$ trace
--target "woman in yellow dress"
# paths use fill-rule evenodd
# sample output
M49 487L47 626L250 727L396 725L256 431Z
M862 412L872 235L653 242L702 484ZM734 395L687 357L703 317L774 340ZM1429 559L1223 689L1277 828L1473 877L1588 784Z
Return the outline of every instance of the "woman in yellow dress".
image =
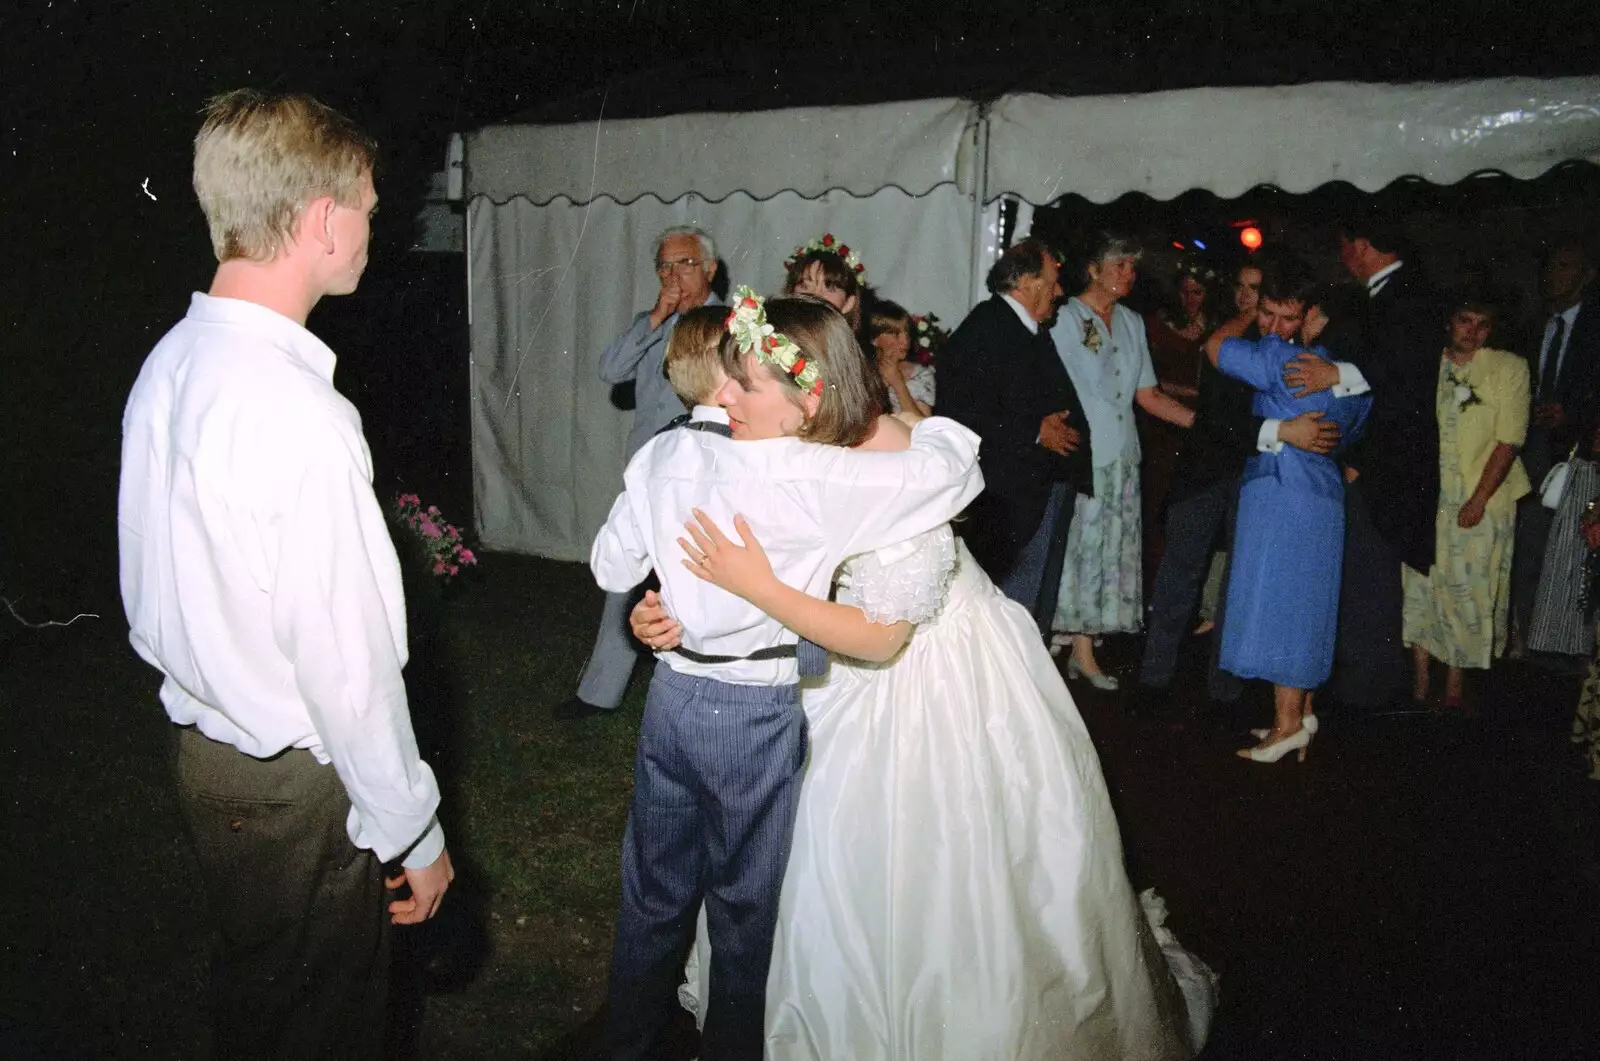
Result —
M1507 636L1509 587L1517 500L1532 488L1517 455L1526 435L1529 406L1529 372L1525 358L1485 346L1494 322L1494 309L1487 299L1470 296L1459 299L1450 321L1450 344L1441 357L1436 395L1440 440L1441 489L1436 524L1436 561L1427 575L1405 567L1404 642L1413 649L1415 671L1413 698L1428 702L1430 656L1448 667L1441 707L1463 708L1462 669L1486 669L1504 650Z

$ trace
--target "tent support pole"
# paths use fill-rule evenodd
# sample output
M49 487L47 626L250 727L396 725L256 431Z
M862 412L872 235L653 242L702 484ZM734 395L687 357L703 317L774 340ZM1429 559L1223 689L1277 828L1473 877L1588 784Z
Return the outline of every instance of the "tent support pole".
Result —
M972 306L978 304L985 297L985 279L987 272L983 246L985 206L987 195L990 137L990 102L982 101L978 105L974 129L976 156L972 202L972 214L969 276Z

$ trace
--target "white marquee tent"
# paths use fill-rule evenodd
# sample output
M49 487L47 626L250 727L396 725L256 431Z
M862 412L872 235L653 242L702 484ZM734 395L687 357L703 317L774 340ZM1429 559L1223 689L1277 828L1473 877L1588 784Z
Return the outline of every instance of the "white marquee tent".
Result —
M1406 175L1445 185L1489 169L1529 179L1568 159L1600 163L1600 77L1394 85L1327 83L1280 88L1214 88L1105 97L1006 96L987 106L957 99L555 125L493 125L465 137L474 488L478 532L487 547L581 561L618 490L630 413L615 408L596 370L599 353L638 310L653 304L657 285L650 259L654 237L670 224L696 224L712 233L734 281L769 291L781 286L783 260L797 242L832 230L859 251L873 280L914 312L931 311L954 323L982 296L983 275L996 252L997 208L1004 197L1042 206L1071 191L1100 203L1134 191L1165 199L1198 187L1230 199L1262 183L1301 193L1339 179L1373 192Z

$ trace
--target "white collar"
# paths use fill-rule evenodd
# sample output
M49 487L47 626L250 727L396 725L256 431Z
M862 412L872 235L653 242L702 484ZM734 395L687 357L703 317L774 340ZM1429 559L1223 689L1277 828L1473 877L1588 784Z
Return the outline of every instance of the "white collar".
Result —
M1558 317L1563 318L1567 330L1569 331L1574 324L1577 315L1583 304L1582 301L1576 303L1564 310L1550 315L1551 318Z
M693 407L690 416L691 421L708 421L720 423L725 425L729 424L729 416L722 406L698 404Z
M331 383L338 358L326 344L302 325L276 311L258 303L242 299L216 296L194 291L187 317L204 321L242 325L267 338L326 380Z
M1021 321L1028 329L1030 333L1037 335L1040 325L1022 305L1022 304L1008 293L1003 293L999 296L1011 306Z
M1397 260L1372 274L1367 280L1368 295L1374 295L1382 288L1391 275L1397 271L1404 265L1404 260Z

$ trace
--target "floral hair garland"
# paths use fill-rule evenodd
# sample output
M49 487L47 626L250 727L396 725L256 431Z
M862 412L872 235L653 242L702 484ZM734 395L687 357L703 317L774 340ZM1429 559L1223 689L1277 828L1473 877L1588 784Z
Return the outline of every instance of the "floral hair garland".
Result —
M1179 260L1176 271L1180 279L1187 276L1209 287L1213 287L1217 284L1219 277L1215 269L1204 261L1193 258L1186 257Z
M786 336L776 331L766 318L763 299L748 286L742 285L737 288L731 310L725 321L726 330L733 336L743 354L752 354L760 360L777 366L786 372L803 391L820 396L823 391L823 382L818 366L807 362L800 348Z
M915 363L924 364L931 364L949 336L948 330L944 328L935 314L929 313L921 315L912 315L910 319L911 360Z
M802 258L808 254L833 254L840 258L853 272L858 284L866 285L866 271L857 254L830 233L826 233L819 239L815 239L796 247L794 251L784 262L785 270L790 269Z

